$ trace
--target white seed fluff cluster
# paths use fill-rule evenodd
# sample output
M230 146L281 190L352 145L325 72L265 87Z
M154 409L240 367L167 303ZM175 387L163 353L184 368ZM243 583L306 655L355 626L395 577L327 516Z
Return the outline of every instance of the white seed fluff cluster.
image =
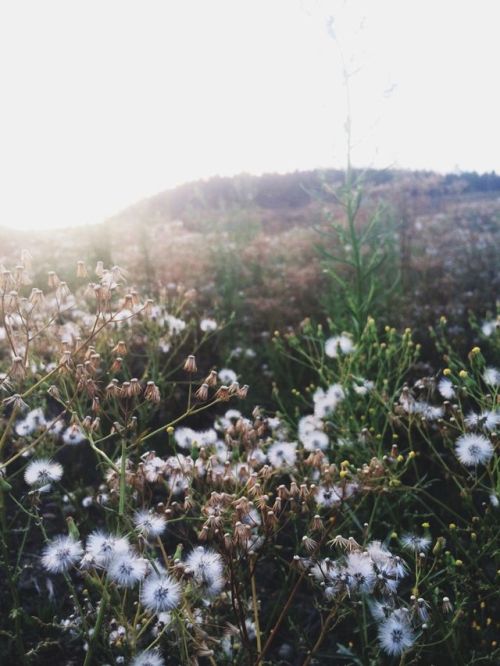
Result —
M459 437L455 444L456 455L462 464L469 467L485 464L490 460L493 455L493 446L489 439L480 434L464 434Z
M224 587L225 583L223 572L223 562L220 555L214 551L202 547L198 547L189 554L186 560L187 572L191 573L195 582L207 597L212 598L218 595Z
M61 573L65 572L78 563L82 555L83 551L82 544L71 536L62 535L56 537L48 543L43 552L42 559L43 566L51 573Z
M351 353L355 350L355 346L350 336L343 334L339 336L332 336L325 341L325 354L331 358L336 358L342 354L346 355Z
M63 473L63 469L60 464L49 459L41 458L40 459L31 461L27 466L24 473L24 478L26 483L31 486L39 488L48 484L59 481L62 477Z
M154 613L158 613L171 610L175 608L179 605L181 598L181 584L168 574L161 574L151 573L143 583L140 597L142 605L148 610Z

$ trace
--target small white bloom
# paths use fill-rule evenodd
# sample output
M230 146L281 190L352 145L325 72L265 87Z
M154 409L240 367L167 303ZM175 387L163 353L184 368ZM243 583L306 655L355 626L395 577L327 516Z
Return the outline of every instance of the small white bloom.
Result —
M155 613L171 610L179 605L181 597L181 585L173 578L167 574L157 575L152 573L143 584L140 597L142 605L148 610Z
M297 443L295 442L276 442L267 450L267 456L269 461L274 468L287 468L291 467L295 464L297 455L296 451Z
M426 536L419 536L415 534L408 533L401 536L401 543L403 547L407 550L413 551L418 553L422 552L425 553L429 549L431 542L430 537Z
M167 315L165 318L165 324L169 330L173 335L177 335L183 331L186 327L186 322L182 320L171 315Z
M450 400L455 397L455 392L452 381L445 377L443 377L438 384L438 390L442 397L446 399L446 400Z
M205 318L200 321L200 328L202 332L211 332L216 330L218 325L217 324L217 323L214 319L210 318Z
M143 579L146 573L146 561L143 559L130 554L122 554L112 558L108 566L108 577L122 587L132 587L137 583Z
M500 422L500 412L493 410L486 410L478 414L474 412L469 412L465 419L465 424L472 429L484 429L490 431L494 431Z
M130 550L130 545L128 541L125 537L119 537L99 531L95 531L88 536L86 546L86 553L89 554L95 563L100 566L105 566L115 557L128 554Z
M324 418L333 413L337 406L344 398L345 394L340 384L333 384L328 388L326 392L321 388L318 388L313 395L314 407L314 416L318 419Z
M368 593L373 589L376 579L372 561L369 555L366 553L353 552L348 555L347 560L347 564L348 584L350 589L363 593Z
M130 663L130 666L164 666L165 662L161 654L158 650L147 650L135 656Z
M392 656L396 656L401 654L412 646L415 640L414 635L408 622L394 613L393 615L379 625L379 641L382 648L386 653Z
M374 382L369 380L363 379L361 384L356 384L356 382L353 386L355 392L359 395L365 395L369 393L374 387Z
M162 476L165 469L166 465L165 461L158 457L154 456L144 462L143 470L146 478L150 483L155 483Z
M497 320L489 320L491 321L486 321L482 323L481 330L482 332L485 337L489 337L497 330L498 324Z
M338 493L337 489L333 486L319 486L316 491L315 499L318 506L322 507L329 508L341 502L342 500L342 495Z
M339 336L335 336L331 337L325 341L325 353L328 357L333 358L337 358L341 354L347 354L351 353L355 350L355 346L353 343L351 338L345 334Z
M299 438L302 442L304 440L302 439L312 432L323 429L323 423L321 419L311 414L303 417L299 420L298 425L298 430Z
M61 535L49 542L45 548L42 557L42 564L50 573L59 573L67 571L78 562L82 555L83 551L81 543L70 536Z
M222 590L225 584L223 573L223 562L221 556L214 551L209 550L202 547L198 547L193 550L186 559L186 563L188 570L192 573L194 581L200 586L205 594L210 598L219 594Z
M500 371L492 366L485 368L483 375L483 379L485 383L491 386L495 386L495 387L500 385Z
M485 436L476 434L463 434L457 440L455 446L456 454L461 463L466 466L475 466L487 463L493 455L493 447L491 443Z
M31 461L27 466L25 470L24 477L26 483L31 486L43 486L50 483L59 481L62 477L63 473L63 469L61 465L48 459L43 458L37 460Z
M74 424L67 428L62 437L64 443L71 445L76 445L81 443L86 440L86 436L81 429L77 424Z
M177 445L178 446L183 449L191 449L195 441L198 441L197 437L197 433L189 427L183 427L177 428L174 432L174 438Z
M224 368L219 371L218 376L222 384L228 386L237 380L237 375L232 369Z
M147 510L140 510L135 513L133 521L135 526L142 535L146 537L157 537L163 533L166 527L166 521L164 517L158 514L152 513Z
M301 439L302 442L306 451L314 451L319 450L323 451L327 449L329 444L329 438L327 434L319 430L315 430L304 436Z
M188 490L190 485L189 478L179 473L174 473L176 474L169 475L166 480L169 488L173 495L176 496Z

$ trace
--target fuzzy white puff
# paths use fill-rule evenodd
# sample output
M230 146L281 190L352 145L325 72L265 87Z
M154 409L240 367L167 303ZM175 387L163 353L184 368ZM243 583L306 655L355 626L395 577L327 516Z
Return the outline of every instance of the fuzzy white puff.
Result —
M108 566L108 574L109 578L122 587L132 587L137 583L143 579L146 573L146 561L142 558L137 557L131 554L123 554L115 557L111 560Z
M383 650L388 654L392 656L396 656L401 654L413 645L415 638L410 626L408 622L396 612L380 624L378 635L380 644Z
M176 429L174 433L174 438L177 445L178 446L183 449L190 449L195 441L197 440L197 433L192 429L188 427L182 427Z
M152 573L143 584L140 596L141 604L148 610L155 613L171 610L179 605L181 597L181 585L173 578L167 574L158 575Z
M276 442L267 450L267 456L269 461L274 468L287 468L291 467L295 464L297 455L296 451L297 443L293 442Z
M344 334L337 336L332 336L325 341L325 354L331 358L337 358L341 354L347 354L351 353L355 350L355 346L350 337Z
M372 561L370 557L367 553L363 553L353 552L348 555L347 560L347 570L349 585L350 589L363 593L367 593L372 590L376 579Z
M438 384L438 390L442 397L450 401L455 396L455 392L452 381L445 377L443 377Z
M95 531L88 536L86 546L86 552L98 566L102 566L106 565L115 557L128 554L130 550L130 545L128 541L125 537L119 537L99 531Z
M204 332L211 332L216 330L218 325L216 321L216 320L209 318L205 318L200 321L200 329Z
M43 458L29 462L24 473L24 478L26 483L31 486L42 486L50 483L59 481L62 477L63 473L63 469L60 464L49 459Z
M157 456L153 456L145 461L143 468L144 474L147 480L151 483L156 482L162 476L166 466L166 462Z
M496 386L500 385L500 372L497 368L491 367L486 367L483 373L483 379L488 385L492 386Z
M324 418L334 412L337 406L345 397L345 393L341 385L336 383L329 386L325 392L322 388L318 388L313 395L314 407L314 416L318 419Z
M482 429L493 432L500 423L500 412L493 410L486 410L478 414L474 412L470 412L465 418L465 424L471 429Z
M147 650L135 656L130 663L130 666L164 666L165 662L163 658L158 650Z
M478 465L487 463L493 455L493 447L491 442L485 436L478 434L464 434L459 437L455 444L456 454L459 460L463 465L473 467Z
M147 510L140 510L135 513L133 520L134 524L139 532L144 536L153 538L157 537L163 533L166 527L166 521L164 517L158 514L154 514Z
M431 544L431 539L427 536L420 536L415 534L407 533L401 536L401 543L403 547L407 550L417 552L427 552Z
M74 445L79 444L86 440L86 438L83 432L78 425L74 424L69 427L65 431L62 436L63 442L66 444Z
M328 435L324 432L320 430L314 430L305 435L300 438L302 442L306 451L314 451L319 450L323 451L327 449L329 444L329 439Z
M232 369L226 368L222 368L218 373L218 377L221 383L228 386L237 380L237 374Z
M43 566L51 573L59 573L67 571L79 561L82 555L83 551L81 543L70 536L62 535L55 538L48 543L43 552L42 559Z
M221 592L225 584L223 573L223 562L221 556L217 553L211 550L206 549L203 547L198 547L193 550L186 559L187 570L192 573L194 581L200 585L205 593L210 597L214 597Z

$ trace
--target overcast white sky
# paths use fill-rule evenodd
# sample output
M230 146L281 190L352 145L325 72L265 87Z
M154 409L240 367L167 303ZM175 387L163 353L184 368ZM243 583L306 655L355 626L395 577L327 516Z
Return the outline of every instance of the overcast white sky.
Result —
M344 165L346 101L339 46L351 71L352 117L355 142L354 165L396 166L414 169L500 171L500 94L498 86L500 3L495 0L68 0L0 0L0 225L26 228L60 226L98 222L139 199L183 182L216 174L280 171ZM329 16L333 19L334 40L327 28Z

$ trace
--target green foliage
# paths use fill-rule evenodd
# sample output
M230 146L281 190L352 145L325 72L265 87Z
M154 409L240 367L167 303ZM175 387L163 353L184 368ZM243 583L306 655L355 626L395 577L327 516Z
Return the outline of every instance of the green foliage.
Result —
M396 238L394 222L387 209L379 205L366 221L360 221L364 191L362 179L348 169L344 186L340 189L336 195L344 213L343 219L330 221L328 231L320 231L323 241L318 247L324 271L330 279L330 290L324 297L324 306L327 313L336 323L339 329L345 328L353 330L355 336L359 336L370 316L378 317L385 316L388 306L398 295L397 290L400 281L395 244Z

